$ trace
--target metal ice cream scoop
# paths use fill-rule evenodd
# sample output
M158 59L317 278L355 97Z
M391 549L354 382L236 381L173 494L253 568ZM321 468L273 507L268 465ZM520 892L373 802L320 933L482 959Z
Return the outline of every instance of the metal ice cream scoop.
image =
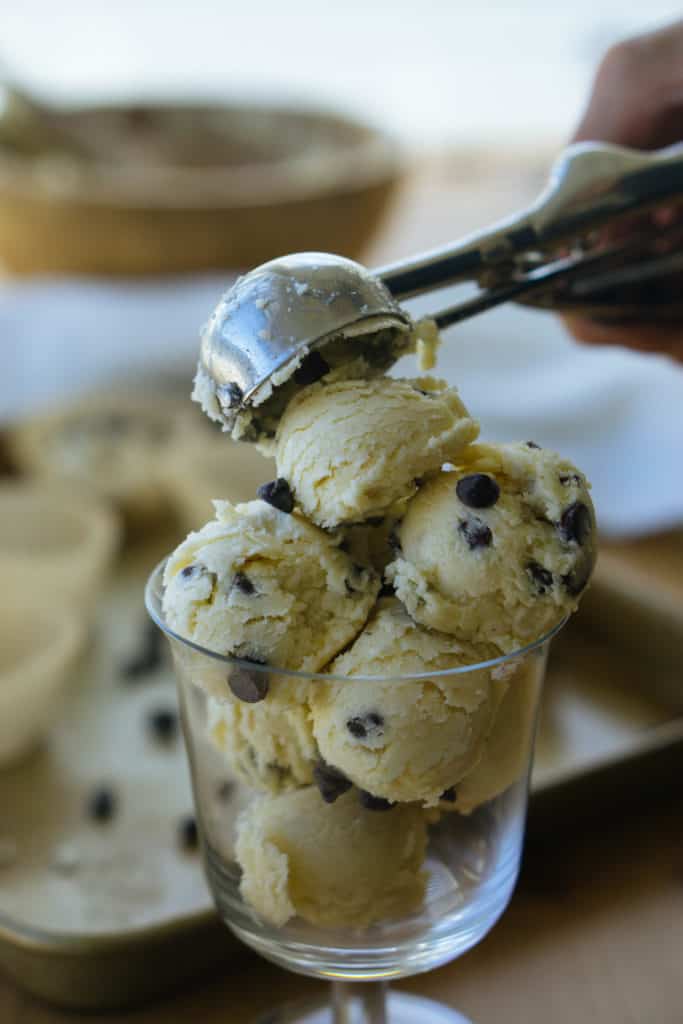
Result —
M683 201L683 144L650 153L605 144L581 143L567 148L552 169L546 188L529 208L449 246L371 272L359 264L339 256L317 253L292 254L266 263L242 277L222 299L202 334L196 397L212 393L215 415L229 425L238 413L260 403L290 377L287 371L315 351L323 368L326 348L334 338L373 338L380 330L401 337L410 330L411 319L397 301L463 282L475 283L480 291L473 297L429 315L443 328L506 301L523 299L554 310L598 308L603 317L624 306L623 295L609 305L600 296L614 297L614 289L683 269L683 228L679 223L663 230L652 218L623 236L629 239L616 244L614 228L656 206Z

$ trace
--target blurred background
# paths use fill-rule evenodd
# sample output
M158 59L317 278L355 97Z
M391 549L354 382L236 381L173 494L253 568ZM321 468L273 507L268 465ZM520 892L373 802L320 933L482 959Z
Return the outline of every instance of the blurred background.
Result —
M215 0L197 0L190 9L178 2L120 0L116 5L65 0L57 9L47 0L9 4L4 12L1 38L4 58L26 83L58 103L168 96L275 98L332 105L375 120L421 150L462 144L560 146L578 115L596 63L610 43L680 16L680 6L667 0L656 0L646 5L615 0L578 0L571 4L549 4L536 0L495 0L482 5L463 0L426 0L418 5L404 0L350 0L341 7L300 0L285 5L269 0L253 6Z
M532 200L579 119L597 63L612 42L680 17L680 5L662 0L575 0L571 3L351 0L337 6L308 0L233 2L10 0L0 18L0 571L0 762L0 807L11 808L0 828L0 912L29 927L104 932L181 919L210 906L191 848L191 800L179 741L172 676L142 610L142 586L150 567L186 532L211 517L211 497L249 498L273 466L215 434L189 400L200 327L237 273L269 258L298 249L332 250L377 265L447 242L512 212ZM531 439L571 457L590 477L604 544L596 581L551 668L535 778L537 818L585 810L584 793L601 793L605 806L676 776L671 759L683 750L679 656L683 634L683 476L679 469L683 424L683 369L664 357L575 345L552 315L509 305L448 331L437 371L457 385L488 439ZM115 996L84 970L70 992L33 963L17 968L10 941L0 959L24 984L56 1001L105 1006ZM115 819L105 838L92 832L92 814Z

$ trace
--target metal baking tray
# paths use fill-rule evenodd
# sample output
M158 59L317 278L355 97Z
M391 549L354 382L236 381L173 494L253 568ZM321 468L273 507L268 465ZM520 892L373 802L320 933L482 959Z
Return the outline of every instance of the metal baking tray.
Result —
M179 538L164 536L126 551L99 605L92 643L73 682L68 701L45 748L11 770L0 771L0 844L16 843L16 856L0 867L0 965L22 988L64 1007L100 1009L133 1004L175 987L221 963L225 970L252 954L235 940L215 916L196 852L184 850L178 842L178 822L192 811L192 801L181 737L166 744L153 741L145 724L149 711L176 704L170 662L145 671L146 643L142 588L149 569ZM553 645L541 718L530 810L530 842L539 842L584 818L645 796L649 798L672 787L683 765L683 703L679 653L683 645L683 623L677 633L675 613L661 626L661 590L633 590L633 573L628 578L629 614L623 623L625 595L620 592L607 556L586 605ZM95 823L85 810L94 786L112 784L119 807L112 821ZM223 798L222 814L235 814L241 801L238 787ZM659 624L661 645L656 660L643 637ZM627 559L623 552L614 555L622 569ZM671 553L663 560L671 570Z

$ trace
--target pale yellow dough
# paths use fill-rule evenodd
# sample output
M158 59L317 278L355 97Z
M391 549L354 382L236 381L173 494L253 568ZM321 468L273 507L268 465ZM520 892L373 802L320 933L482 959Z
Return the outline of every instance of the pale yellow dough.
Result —
M329 805L323 802L317 789L311 787L290 793L258 798L238 818L235 851L242 872L241 891L246 902L264 919L279 927L297 915L314 924L331 927L340 926L360 927L389 918L396 918L417 909L424 898L426 877L422 869L426 845L426 827L423 813L414 806L403 806L381 813L365 810L358 802L358 794L352 790Z
M542 655L535 654L527 657L524 661L506 680L507 685L495 717L493 728L485 746L481 759L474 769L466 775L456 787L456 802L449 805L441 804L462 813L469 813L482 804L494 798L523 777L529 765L538 698L544 670L544 660Z
M411 502L397 532L400 549L386 573L413 619L427 626L455 635L460 639L495 643L502 652L511 652L539 638L575 608L592 571L595 559L595 517L587 482L575 466L552 451L519 443L498 445L474 445L464 451L455 468L427 482ZM455 490L460 479L479 472L492 477L499 486L500 496L490 508L470 508L460 500ZM581 505L582 538L572 538L567 516ZM483 545L471 544L468 536L489 532L489 542Z
M420 681L412 679L401 681L393 677L436 672L479 663L496 656L493 648L468 644L447 635L429 631L413 623L396 599L383 599L355 643L331 664L329 673L348 677L344 682L315 683L310 694L314 734L324 761L340 770L360 788L391 801L417 801L436 806L442 793L455 784L478 762L491 726L498 697L488 669L481 669L441 678L437 675ZM376 681L364 679L354 680L353 676L383 676Z
M308 683L282 676L270 675L268 697L259 703L248 704L226 692L220 699L209 696L207 709L209 735L215 747L221 751L232 770L242 781L256 790L276 793L312 783L314 766L318 757L308 705Z
M169 626L177 633L215 652L266 663L276 668L317 671L361 631L380 587L377 575L354 564L332 538L296 514L287 514L260 500L235 506L223 501L215 502L216 518L184 541L169 558L164 575L163 611Z
M433 378L408 380L384 378L369 380L349 380L331 384L319 383L305 388L290 402L280 422L276 437L276 459L279 476L286 478L305 514L324 528L362 521L374 516L401 515L406 501L416 492L419 480L438 471L443 462L457 458L464 446L476 438L479 426L469 415L456 390Z

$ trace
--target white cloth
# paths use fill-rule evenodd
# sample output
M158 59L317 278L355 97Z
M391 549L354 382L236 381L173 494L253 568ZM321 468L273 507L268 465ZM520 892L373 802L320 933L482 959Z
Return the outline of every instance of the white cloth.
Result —
M529 439L556 449L574 460L591 478L600 527L606 535L634 535L683 524L683 369L666 359L616 350L575 346L553 316L508 305L483 315L447 331L438 371L459 387L468 407L483 423L482 437L494 440ZM38 408L55 399L107 384L114 376L145 387L151 382L187 381L188 395L196 356L199 329L230 280L227 276L198 276L130 283L86 280L39 280L5 283L0 289L0 342L3 362L0 378L0 419L5 420Z

